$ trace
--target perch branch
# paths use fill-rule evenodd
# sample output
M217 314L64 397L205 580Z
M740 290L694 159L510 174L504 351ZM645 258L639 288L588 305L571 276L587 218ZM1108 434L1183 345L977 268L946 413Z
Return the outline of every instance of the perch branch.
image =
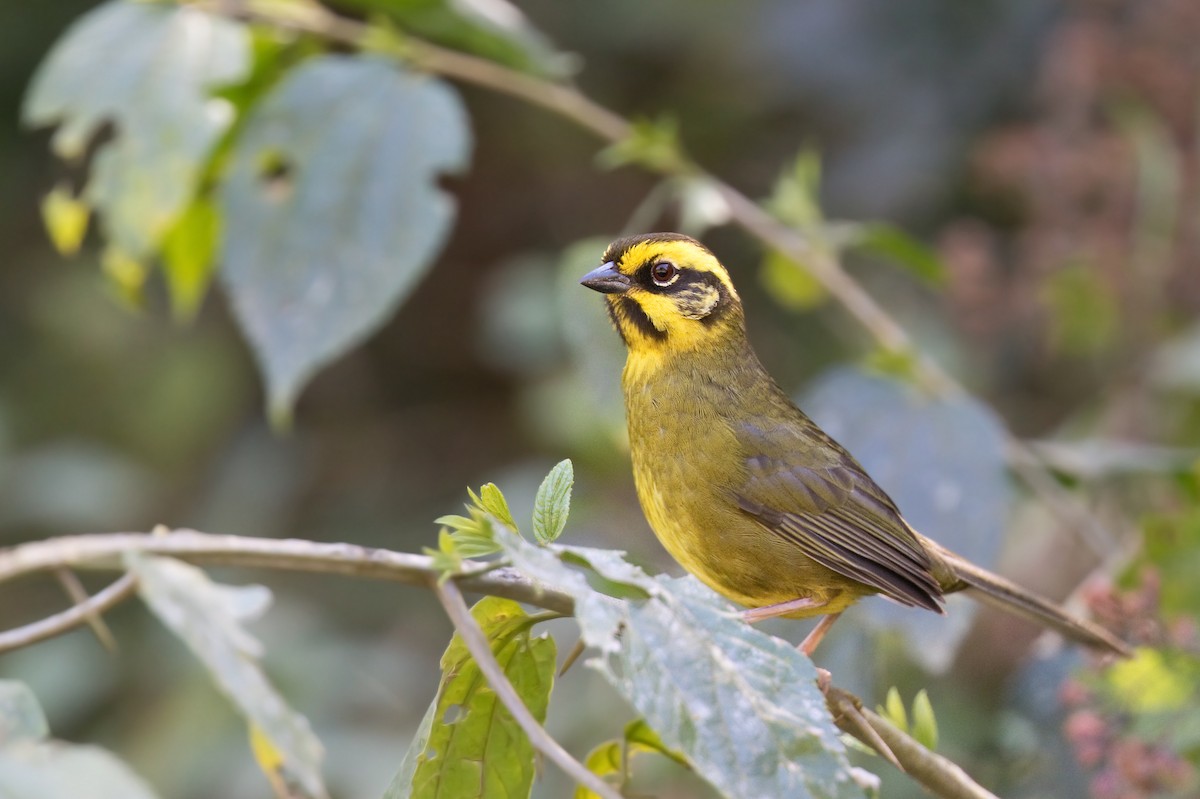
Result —
M439 584L435 579L432 584L440 601L478 667L501 702L507 709L538 751L554 762L580 785L606 799L622 799L618 792L578 761L547 733L534 717L520 697L500 666L483 631L472 616L457 585L452 580Z

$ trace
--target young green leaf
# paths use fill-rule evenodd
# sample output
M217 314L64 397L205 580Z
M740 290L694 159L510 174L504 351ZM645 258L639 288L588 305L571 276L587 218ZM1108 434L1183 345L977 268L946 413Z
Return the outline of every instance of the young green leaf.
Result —
M432 558L432 567L439 572L439 583L443 582L455 574L461 571L463 556L458 550L457 544L452 533L444 527L439 531L438 542L438 548L423 547L423 553Z
M516 531L518 528L513 518L505 497L499 488L493 483L487 483L481 487L479 497L475 499L479 506L504 524Z
M400 769L384 799L433 799L440 796L467 799L529 796L536 769L532 744L492 691L457 633L441 659L443 675L434 704ZM556 653L554 639L530 635L531 619L514 601L489 596L472 607L472 614L490 641L492 650L511 683L536 719L543 722L553 682Z
M207 291L214 269L220 221L216 205L210 200L200 197L187 208L168 232L163 241L161 258L173 314L178 321L189 321L195 316Z
M894 725L902 731L907 732L909 728L907 713L902 699L896 686L891 686L888 691L884 706L877 707L877 711Z
M946 279L946 267L937 254L927 246L898 227L883 223L873 223L861 227L854 243L861 249L888 259L906 268L914 275L927 284L935 287L943 285Z
M632 164L643 166L654 172L671 173L682 171L687 166L680 140L678 119L668 116L653 120L643 119L633 121L628 137L609 146L596 157L601 166L610 169Z
M914 698L912 705L912 735L919 742L931 751L936 749L938 740L938 727L931 702L925 689L921 689Z
M553 542L560 536L565 526L569 513L571 494L574 479L572 461L565 459L553 467L541 484L536 494L533 513L533 531L538 543L545 544Z

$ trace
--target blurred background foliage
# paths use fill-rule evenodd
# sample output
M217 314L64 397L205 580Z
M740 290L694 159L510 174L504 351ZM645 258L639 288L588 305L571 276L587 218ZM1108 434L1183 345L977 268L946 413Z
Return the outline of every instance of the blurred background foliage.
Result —
M799 228L854 239L847 267L984 404L930 399L891 378L907 366L872 354L864 335L805 273L729 226L704 232L743 290L752 338L769 369L859 456L927 532L1058 598L1069 593L1145 649L1135 661L1104 673L1076 651L1029 646L1037 631L958 603L943 620L869 601L846 617L819 656L842 684L880 702L893 684L907 697L926 686L939 720L942 751L1005 797L1194 797L1200 760L1200 592L1200 166L1200 7L1192 0L909 0L520 2L533 27L517 39L461 23L446 4L408 0L346 0L341 11L385 13L400 29L546 75L571 74L586 94L630 117L671 118L689 155ZM618 378L622 355L596 298L576 285L610 238L631 228L700 227L721 217L703 188L680 192L635 169L598 169L595 140L547 112L463 86L475 142L470 169L442 181L460 208L444 252L384 328L318 375L300 398L289 435L270 432L261 380L220 291L207 295L190 325L174 324L167 288L155 277L133 294L92 234L74 260L61 258L47 241L38 206L55 185L83 181L48 155L48 132L0 128L0 242L0 545L73 532L148 529L158 522L215 532L344 540L416 552L436 539L432 518L457 509L465 486L497 481L524 518L541 475L563 456L575 459L577 484L568 541L621 548L652 569L674 570L637 509L624 444ZM293 705L308 716L329 750L326 775L337 796L380 795L435 689L449 625L426 591L327 578L268 576L279 602L257 630L268 646L267 666ZM262 796L266 787L246 753L244 728L190 657L142 608L127 604L111 616L122 649L110 658L85 631L2 657L0 673L33 686L58 737L112 747L166 797ZM38 61L89 2L47 0L0 7L0 102L13 122ZM1111 531L1086 543L1004 472L1002 424L1024 440ZM561 681L547 724L579 754L629 721L594 674L578 667ZM57 585L32 581L4 589L0 627L30 621L64 604ZM696 779L645 759L645 791L666 797L703 795ZM916 795L916 788L875 761L887 797ZM549 772L534 795L564 796L562 776ZM800 640L801 624L772 626L773 633ZM256 96L253 80L234 103ZM872 375L846 367L868 360Z

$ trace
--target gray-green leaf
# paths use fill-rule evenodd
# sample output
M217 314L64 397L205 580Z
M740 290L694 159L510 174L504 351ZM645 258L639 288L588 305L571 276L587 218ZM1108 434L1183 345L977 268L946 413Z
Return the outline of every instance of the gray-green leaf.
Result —
M285 418L305 382L319 369L374 332L406 297L438 254L455 214L454 200L435 183L440 175L465 168L471 146L466 115L454 90L436 79L372 57L323 56L309 60L295 70L252 111L234 152L229 176L220 193L225 228L222 275L241 326L252 343L267 378L272 411Z
M545 544L555 541L561 534L565 526L569 513L571 493L574 479L572 462L566 458L551 469L541 484L536 494L533 512L533 530L535 537L540 543Z
M128 566L137 574L140 595L157 617L193 651L246 719L258 727L284 759L284 769L312 796L326 796L320 769L323 748L304 717L289 707L270 682L257 662L263 651L260 644L241 624L260 616L270 602L270 592L260 586L233 587L213 583L202 570L174 559L127 555Z
M110 753L97 747L73 745L47 739L49 732L43 711L28 687L18 681L0 680L0 796L4 799L75 799L82 796L91 799L156 799L147 785L122 762Z
M667 748L680 751L700 774L727 797L796 797L800 799L847 799L864 795L853 779L844 748L816 682L814 665L787 642L768 636L743 622L731 605L693 579L650 578L634 567L576 549L534 546L502 529L495 536L517 568L531 577L574 595L583 639L601 654L589 664L598 669L651 725ZM590 589L586 577L561 559L586 562L602 576L640 589L650 597L642 601L619 601Z
M210 150L233 121L233 107L225 100L210 96L214 88L240 80L251 66L248 36L242 24L192 8L119 0L99 6L79 19L57 43L35 75L23 109L23 121L31 126L61 123L51 146L62 159L75 160L85 154L89 141L106 121L114 124L115 136L97 148L84 200L102 211L102 223L110 240L130 258L141 259L150 255L176 216L187 206Z

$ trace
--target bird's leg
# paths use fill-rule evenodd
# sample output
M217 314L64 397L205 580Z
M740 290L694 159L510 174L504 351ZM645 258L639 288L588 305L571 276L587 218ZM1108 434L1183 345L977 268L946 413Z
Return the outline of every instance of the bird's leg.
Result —
M767 619L774 618L798 611L820 608L826 603L810 598L799 598L797 599L775 604L746 610L741 613L742 617L746 622L753 624Z
M818 623L799 645L798 649L807 656L811 657L813 653L829 629L842 613L839 611L822 617Z

